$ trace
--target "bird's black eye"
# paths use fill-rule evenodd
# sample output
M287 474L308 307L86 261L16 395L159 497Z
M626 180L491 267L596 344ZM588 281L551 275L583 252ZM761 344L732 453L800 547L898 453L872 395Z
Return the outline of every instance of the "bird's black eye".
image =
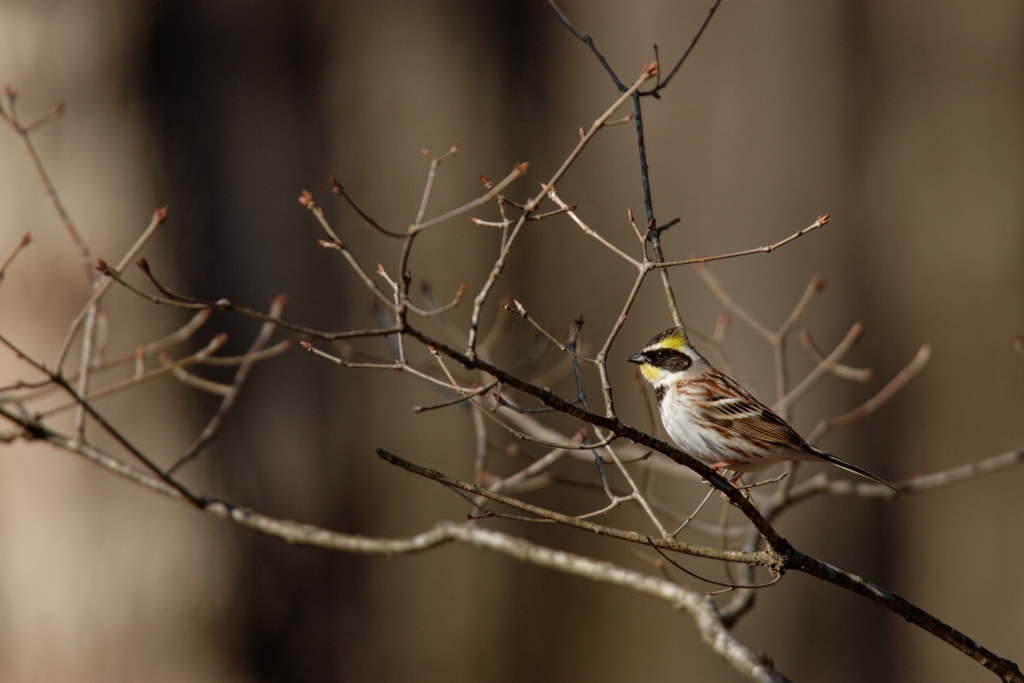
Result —
M659 360L663 360L669 356L668 350L664 349L657 349L654 354L655 359Z

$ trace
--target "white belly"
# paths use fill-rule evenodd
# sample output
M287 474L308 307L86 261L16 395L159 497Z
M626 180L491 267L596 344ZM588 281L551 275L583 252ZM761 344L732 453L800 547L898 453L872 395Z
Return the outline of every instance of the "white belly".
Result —
M774 448L764 451L758 448L756 453L752 451L753 444L739 436L728 436L715 427L699 423L680 402L669 396L662 402L661 413L663 424L668 434L681 450L708 465L715 465L721 463L731 463L728 467L722 468L738 472L751 472L763 470L785 458L779 458L780 449Z

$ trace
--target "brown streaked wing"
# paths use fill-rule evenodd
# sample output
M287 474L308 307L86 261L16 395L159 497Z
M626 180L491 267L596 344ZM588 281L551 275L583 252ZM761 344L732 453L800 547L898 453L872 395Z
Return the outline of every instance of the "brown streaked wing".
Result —
M756 403L744 401L729 401L719 405L713 402L707 406L708 417L719 423L731 423L730 427L743 436L775 445L798 450L808 450L803 439L781 418L769 409Z

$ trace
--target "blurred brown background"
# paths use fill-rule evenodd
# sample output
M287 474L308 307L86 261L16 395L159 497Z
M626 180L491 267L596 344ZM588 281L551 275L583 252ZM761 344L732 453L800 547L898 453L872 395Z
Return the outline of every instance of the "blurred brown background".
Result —
M0 1L0 81L16 87L25 120L65 101L67 114L35 138L72 216L97 256L116 262L158 206L170 205L172 218L144 253L180 290L264 308L278 291L291 295L288 318L326 330L374 325L366 291L334 254L317 247L318 228L295 198L309 188L365 265L396 263L398 245L371 233L330 197L325 178L333 173L381 224L400 230L414 218L427 168L419 148L440 154L458 140L461 152L440 170L430 216L479 194L479 173L500 179L517 160L532 166L510 195L522 198L550 174L617 93L591 54L558 23L544 2L203 2ZM821 445L893 481L993 455L1024 444L1024 361L1010 345L1024 324L1024 4L992 2L725 2L675 83L644 109L655 206L659 220L683 219L665 235L669 259L773 243L830 211L833 224L773 254L725 263L715 269L735 298L775 327L816 273L829 284L805 323L824 347L836 343L856 319L868 330L850 362L877 370L867 386L827 380L794 414L801 431L870 397L929 340L935 352L925 371L881 413ZM291 548L194 513L50 449L20 445L0 449L0 681L355 681L738 680L698 639L689 618L636 596L457 546L390 560ZM212 494L275 515L367 535L407 535L466 513L466 504L442 488L387 467L372 454L378 445L463 478L472 477L473 439L468 412L414 416L408 407L442 398L407 376L338 369L298 352L257 367L218 440L186 477ZM786 515L778 526L798 547L898 592L1007 658L1024 660L1024 472L1014 471L894 502L819 499ZM796 681L988 681L992 676L973 661L864 599L795 573L764 593L736 633ZM0 129L0 252L28 228L36 241L13 265L0 290L0 328L49 361L88 294L74 251L14 134ZM583 312L592 343L616 317L634 274L562 218L530 227L492 301L510 292L557 331ZM659 47L664 63L675 61L703 19L708 3L563 1L563 8L629 82ZM604 236L634 248L625 208L643 214L634 134L626 125L602 133L558 188ZM217 401L169 384L102 404L136 441L166 463L190 443ZM464 280L477 290L497 252L498 236L461 218L423 238L411 266L445 299ZM109 300L114 356L171 330L186 318L117 292ZM769 350L737 321L726 343L738 378L765 400L774 396ZM539 541L643 568L625 547L569 531L497 522L493 525ZM670 323L658 287L651 280L612 353L624 357ZM709 332L721 308L691 271L672 273L687 322ZM622 418L647 424L630 367L612 363ZM220 316L206 330L228 329L235 352L247 347L254 325ZM536 498L582 512L601 500L568 490ZM501 364L512 364L529 332L514 324ZM3 381L26 373L3 353ZM794 344L793 378L811 366ZM625 513L610 523L644 525Z

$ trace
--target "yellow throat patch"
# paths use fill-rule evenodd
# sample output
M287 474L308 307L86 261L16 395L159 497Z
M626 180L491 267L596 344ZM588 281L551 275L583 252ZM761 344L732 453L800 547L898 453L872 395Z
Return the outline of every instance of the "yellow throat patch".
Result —
M643 363L640 367L642 373L646 380L652 383L656 382L664 372L662 370L648 363Z

